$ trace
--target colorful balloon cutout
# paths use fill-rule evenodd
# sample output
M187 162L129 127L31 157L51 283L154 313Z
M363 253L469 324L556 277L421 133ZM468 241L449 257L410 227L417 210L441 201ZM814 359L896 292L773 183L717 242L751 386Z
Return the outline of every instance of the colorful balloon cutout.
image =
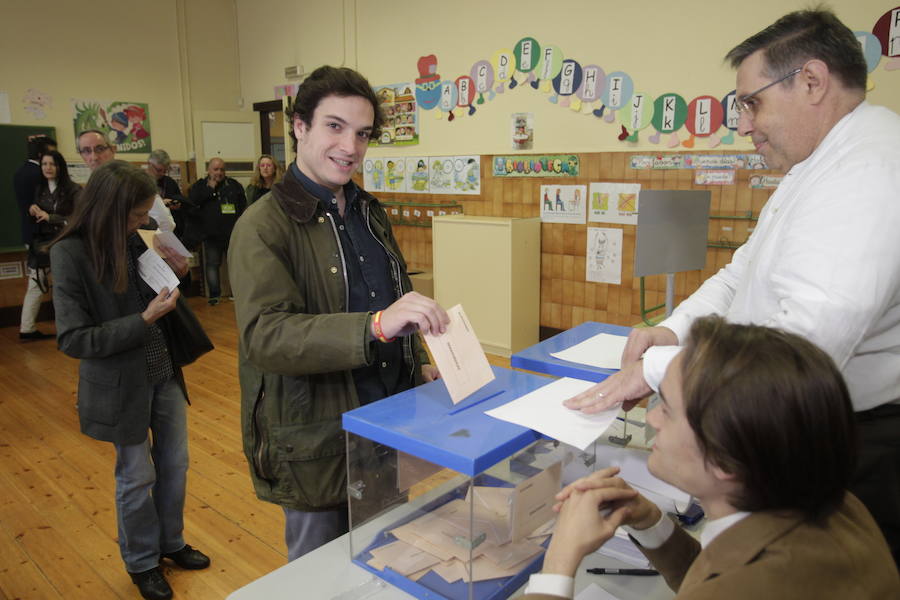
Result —
M582 71L581 67L577 61L571 59L567 59L562 62L559 72L552 80L553 88L557 95L563 97L560 105L567 106L569 98L581 87L582 81Z
M890 59L885 66L885 70L894 70L900 68L900 6L889 10L880 17L874 26L872 32L874 36L878 39L881 45L881 53Z
M539 65L535 71L537 79L531 81L531 85L534 89L543 88L543 91L549 92L550 81L560 72L564 58L564 54L560 48L549 44L542 49Z
M475 95L475 84L472 78L466 75L457 78L455 82L458 94L457 105L462 108L468 107L468 114L471 115L475 113L476 109L473 103Z
M734 131L738 129L739 114L736 105L736 90L732 90L722 98L721 103L723 111L723 125L729 130L726 136L721 138L721 142L728 144L734 144Z
M675 147L679 141L676 131L684 125L687 117L687 103L680 95L672 93L659 95L654 103L654 113L651 121L658 134L668 133L672 135L668 147ZM650 137L652 143L659 143L659 134Z
M874 34L863 31L855 31L854 33L861 46L867 67L867 72L870 73L876 68L880 61L882 53L882 46L881 42Z
M604 118L608 122L612 123L615 119L614 111L626 106L633 93L633 83L631 77L627 74L621 71L617 71L609 74L606 79L606 84L604 89L601 94L601 99L603 106L598 110L594 110L594 115L598 117L603 117L604 111L609 110Z
M622 126L622 132L619 137L619 141L625 141L634 142L638 141L638 131L645 128L651 124L654 106L652 97L642 93L634 93L631 98L627 106L623 107L619 112L619 119Z
M593 103L599 100L606 84L606 75L602 68L596 65L588 65L582 67L582 84L576 92L578 101L572 103L573 110L581 110L580 106L576 107L577 102L584 103L587 113Z
M470 70L470 76L474 82L475 90L478 94L477 104L484 104L484 94L488 93L489 97L488 100L492 100L495 94L493 90L494 76L494 69L490 62L486 60L482 60L475 63Z
M439 106L442 112L448 112L448 121L452 121L455 117L452 111L457 105L458 95L457 87L455 81L448 80L444 80L441 83L440 91L441 90Z
M688 105L685 126L692 136L681 145L691 149L694 145L694 137L710 138L713 148L719 144L719 137L714 135L722 125L724 114L720 101L715 97L704 95L693 99Z
M437 65L437 57L433 55L423 56L418 59L417 66L419 73L419 77L415 79L416 90L415 94L418 107L422 109L429 110L433 109L438 103L440 99L440 75L436 73Z
M516 71L528 74L528 81L534 80L534 75L533 71L538 64L540 57L541 51L539 43L533 38L529 37L525 37L516 44L513 51L515 62ZM510 78L509 88L512 89L518 85L513 73Z
M492 64L494 68L494 78L499 84L495 91L502 94L505 90L505 83L509 81L514 72L515 59L511 51L507 50L500 50L493 55L492 60Z

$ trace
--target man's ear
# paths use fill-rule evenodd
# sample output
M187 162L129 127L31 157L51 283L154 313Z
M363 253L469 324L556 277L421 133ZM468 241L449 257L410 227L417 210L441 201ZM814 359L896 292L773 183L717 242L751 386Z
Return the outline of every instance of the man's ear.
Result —
M722 468L718 466L714 465L710 465L711 471L714 476L718 480L724 482L735 482L737 478L735 475L726 471Z
M804 64L801 71L797 76L798 83L804 86L804 90L812 104L819 104L826 95L832 83L832 75L827 65L822 61L818 59L811 59Z
M302 120L300 116L295 114L293 117L292 124L294 134L298 142L302 139L308 129L307 124Z

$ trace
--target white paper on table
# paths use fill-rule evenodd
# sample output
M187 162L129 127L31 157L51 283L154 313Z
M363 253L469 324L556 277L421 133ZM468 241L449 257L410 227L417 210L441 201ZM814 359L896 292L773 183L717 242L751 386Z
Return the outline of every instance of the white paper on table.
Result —
M592 583L575 596L575 600L619 600L618 597L611 594L599 586L595 583Z
M162 257L162 253L157 249L157 245L166 246L172 248L180 255L186 258L192 257L192 254L174 234L170 231L155 230L137 229L138 233L148 248L154 250Z
M619 596L614 596L595 583L593 583L582 590L575 596L575 600L619 600Z
M552 353L551 356L559 359L606 369L621 369L621 359L628 336L613 335L605 333L601 333L561 351Z
M615 407L599 413L587 414L563 406L562 402L584 391L595 384L592 382L569 378L562 378L494 409L485 411L485 414L535 430L556 440L564 442L584 450L607 429L619 413L619 407Z
M444 334L439 335L423 334L453 403L458 403L494 379L496 379L469 320L460 304L446 310L451 320Z
M151 289L158 293L164 288L168 288L170 292L176 289L180 282L178 278L169 266L154 250L148 249L138 259L138 265L139 275Z

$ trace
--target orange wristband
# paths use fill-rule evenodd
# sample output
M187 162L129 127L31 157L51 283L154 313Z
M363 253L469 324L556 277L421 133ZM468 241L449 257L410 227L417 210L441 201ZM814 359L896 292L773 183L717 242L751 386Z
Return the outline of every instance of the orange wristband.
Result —
M373 314L372 321L373 329L377 340L383 343L393 342L396 338L387 338L384 334L381 325L381 321L382 311L378 311Z

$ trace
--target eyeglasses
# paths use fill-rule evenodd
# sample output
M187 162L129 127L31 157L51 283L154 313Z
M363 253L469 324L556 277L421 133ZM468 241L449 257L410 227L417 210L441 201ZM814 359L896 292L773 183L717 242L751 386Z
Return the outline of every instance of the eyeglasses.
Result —
M756 98L759 94L767 89L792 77L802 71L804 67L799 67L783 76L765 85L751 93L743 95L735 101L735 108L738 114L746 113L748 116L752 116L755 110Z
M96 146L92 148L91 147L79 148L79 154L83 156L88 156L92 154L98 155L110 149L112 147L109 145L101 145Z

